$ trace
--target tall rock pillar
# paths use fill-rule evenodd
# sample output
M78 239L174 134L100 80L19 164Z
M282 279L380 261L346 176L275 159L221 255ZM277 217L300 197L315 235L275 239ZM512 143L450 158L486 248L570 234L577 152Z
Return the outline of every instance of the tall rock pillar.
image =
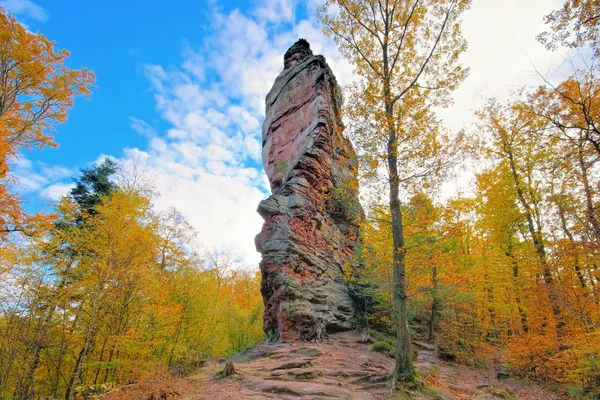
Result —
M340 112L342 101L341 91L331 70L322 55L314 56L307 41L301 39L284 54L284 68L266 98L266 113L262 133L262 159L271 187L272 195L259 204L258 211L265 221L262 230L256 237L257 250L263 255L260 264L262 276L261 290L265 304L264 329L270 340L314 339L326 328L329 332L353 328L354 307L344 280L344 272L353 259L354 250L359 241L359 221L364 214L358 199L357 168L355 153L349 140L342 135L343 127Z

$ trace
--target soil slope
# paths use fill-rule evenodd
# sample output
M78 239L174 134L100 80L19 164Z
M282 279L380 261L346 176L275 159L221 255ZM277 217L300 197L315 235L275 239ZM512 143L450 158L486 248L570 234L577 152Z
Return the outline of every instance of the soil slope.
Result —
M475 369L441 360L437 355L435 346L420 342L415 343L420 352L415 366L419 374L427 384L427 390L409 392L392 397L390 393L391 382L390 373L395 361L384 355L371 351L371 345L356 343L357 337L354 333L339 333L320 343L304 343L264 344L253 347L244 353L227 360L234 363L237 374L226 378L218 378L218 371L224 367L224 362L205 366L199 374L167 384L161 383L147 384L144 390L135 386L120 390L104 398L151 399L183 399L190 400L213 399L350 399L358 400L377 399L489 399L537 399L552 400L562 398L548 390L532 384L519 383L509 379L498 380L493 365L488 369Z

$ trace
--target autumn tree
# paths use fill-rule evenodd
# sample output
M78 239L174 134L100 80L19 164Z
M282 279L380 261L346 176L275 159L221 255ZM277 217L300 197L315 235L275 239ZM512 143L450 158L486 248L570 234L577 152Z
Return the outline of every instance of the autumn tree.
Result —
M596 153L596 157L600 157L600 79L598 75L598 67L593 61L588 69L574 71L573 75L559 84L554 85L547 81L545 85L538 88L536 92L530 94L527 103L529 107L529 112L544 118L555 128L547 131L548 136L557 137L568 142L575 147L582 145L588 147Z
M593 51L592 57L587 57L580 52L580 56L584 69L571 62L572 70L572 75L557 85L552 84L546 77L542 76L545 83L531 98L532 112L540 114L552 122L558 132L570 141L575 136L581 136L600 156L600 136L599 105L600 81L598 77L598 56L600 56L600 0L566 0L562 7L545 16L545 22L551 29L538 35L538 40L545 45L548 49L555 50L562 46L579 50L588 45Z
M503 270L499 280L497 274L487 281L492 284L500 285L507 291L505 304L514 305L513 310L502 313L510 315L515 314L514 309L518 312L517 320L521 323L510 324L508 331L517 334L529 332L529 326L525 296L525 277L531 271L523 271L525 265L530 264L523 259L523 254L528 245L519 238L523 231L525 220L518 205L517 194L514 188L514 179L506 162L501 162L478 174L476 182L476 199L477 207L476 226L482 237L479 244L494 262L487 261L487 265L496 265Z
M434 176L444 168L440 156L447 147L441 127L432 110L432 106L448 105L450 93L464 80L468 71L458 63L458 57L466 48L466 43L461 34L459 18L470 5L470 0L387 0L383 1L365 0L328 0L319 13L326 34L333 37L343 54L353 65L361 80L350 89L348 113L354 125L355 142L364 154L370 154L368 162L374 170L380 163L385 166L389 195L388 204L392 220L393 252L393 292L397 331L397 352L394 382L409 382L415 378L407 319L406 268L405 263L406 252L401 207L401 187L406 188L409 182Z
M515 336L509 343L506 361L522 373L562 380L581 379L592 389L597 367L583 367L598 355L587 345L597 333L597 280L595 274L598 257L597 247L598 205L597 154L589 142L587 129L561 126L550 116L581 121L580 108L543 88L529 92L520 91L507 102L490 101L478 114L482 122L479 131L486 134L485 150L493 166L479 175L478 188L484 199L481 208L481 225L489 250L504 253L506 257L499 265L513 264L513 285L507 286L510 280L494 278L495 285L511 296L507 298L520 315L521 327L508 321ZM534 373L527 370L532 361L544 367ZM576 88L573 93L586 93ZM582 356L573 357L574 352Z
M191 373L213 357L228 356L262 340L262 304L259 275L241 268L237 259L222 251L201 252L195 242L196 232L180 213L173 209L158 211L154 209L145 180L127 176L127 171L117 171L114 161L106 160L102 164L82 169L73 190L59 201L54 211L57 218L48 234L34 236L21 247L19 263L10 277L12 297L2 295L0 303L0 397L23 400L45 396L70 399L101 393L121 383L144 380L159 374L183 376Z
M544 186L540 181L544 175L544 170L548 165L547 150L551 143L542 144L543 136L539 134L545 126L544 120L528 112L517 103L513 105L502 105L492 99L479 114L483 130L491 135L488 150L490 155L498 158L506 165L506 170L512 178L512 184L522 213L525 220L528 235L533 244L536 251L556 323L558 334L563 334L561 329L564 325L562 309L548 252L544 230Z
M72 106L76 96L90 94L90 87L95 79L94 74L86 68L75 70L65 65L69 55L69 51L56 49L55 44L39 33L35 34L30 32L0 7L0 234L3 239L10 232L18 231L31 233L36 223L46 220L41 216L28 217L22 209L20 198L9 190L16 178L10 174L10 162L24 149L28 150L56 145L50 132L67 119L67 113Z
M116 164L112 159L107 159L99 166L93 165L89 168L82 169L80 177L74 178L75 186L69 193L70 201L65 199L58 207L60 219L55 223L55 228L47 235L37 239L40 246L38 256L40 261L51 267L56 278L56 282L38 301L41 313L37 321L37 330L32 341L24 370L26 372L20 380L15 393L15 399L28 399L34 395L35 379L36 372L40 364L41 353L48 345L48 335L52 325L56 310L63 298L64 293L69 290L72 280L73 269L78 261L77 251L82 251L72 244L73 228L79 233L92 229L90 225L84 225L86 218L97 213L96 208L116 190L116 186L110 181L111 175L116 172Z
M597 0L566 0L562 7L552 12L544 17L544 21L551 29L538 35L538 40L544 44L548 49L555 50L560 46L564 46L574 48L590 45L594 50L596 56L600 54L600 33L599 29L600 15L600 2Z

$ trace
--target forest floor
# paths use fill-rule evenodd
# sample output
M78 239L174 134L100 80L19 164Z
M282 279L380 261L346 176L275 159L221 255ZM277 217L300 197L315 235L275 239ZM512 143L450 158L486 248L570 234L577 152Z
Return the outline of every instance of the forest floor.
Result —
M394 360L382 354L373 352L370 344L358 344L356 334L348 332L332 335L322 343L304 343L260 344L226 361L234 363L236 374L221 378L217 374L226 364L218 363L205 366L198 374L168 383L147 384L144 388L134 386L115 392L105 399L117 399L164 400L171 399L192 400L215 399L333 399L365 400L372 399L436 399L440 400L461 399L488 400L497 399L530 399L557 400L563 398L549 390L535 384L519 382L509 379L497 379L497 367L492 365L487 368L473 368L440 359L434 345L416 341L419 354L415 365L419 375L425 384L424 388L408 390L403 394L390 395L391 380L390 375L394 365Z

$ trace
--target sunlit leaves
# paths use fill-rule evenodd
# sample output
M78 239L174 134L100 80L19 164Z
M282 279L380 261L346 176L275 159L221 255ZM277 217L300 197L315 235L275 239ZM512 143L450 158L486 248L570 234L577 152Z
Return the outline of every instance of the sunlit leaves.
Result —
M544 44L548 48L553 50L557 49L561 45L573 48L589 45L593 48L596 55L600 52L599 40L600 40L599 24L600 20L600 2L597 0L566 0L561 8L545 16L545 23L549 25L550 31L544 32L538 36L538 40Z
M28 398L32 393L73 398L76 391L153 378L158 374L188 375L212 357L221 357L240 351L262 339L262 301L258 274L236 267L236 259L225 252L200 252L195 241L195 232L182 215L173 209L163 212L156 212L144 189L128 186L127 191L113 185L109 193L99 197L91 209L88 202L77 203L70 197L64 197L57 206L58 221L47 236L35 236L21 252L20 265L11 272L14 279L12 290L21 295L4 307L0 316L0 361L13 357L14 362L1 364L0 396L16 394L15 398Z
M56 145L50 132L59 124L65 121L76 96L90 94L90 87L95 79L94 74L86 68L75 70L64 65L70 54L65 50L55 50L55 44L40 34L34 34L28 31L0 6L0 241L5 241L9 233L17 231L30 235L47 225L49 217L42 214L30 217L22 210L20 198L10 190L15 178L10 175L10 162L23 149L28 150ZM0 243L3 247L7 243Z

